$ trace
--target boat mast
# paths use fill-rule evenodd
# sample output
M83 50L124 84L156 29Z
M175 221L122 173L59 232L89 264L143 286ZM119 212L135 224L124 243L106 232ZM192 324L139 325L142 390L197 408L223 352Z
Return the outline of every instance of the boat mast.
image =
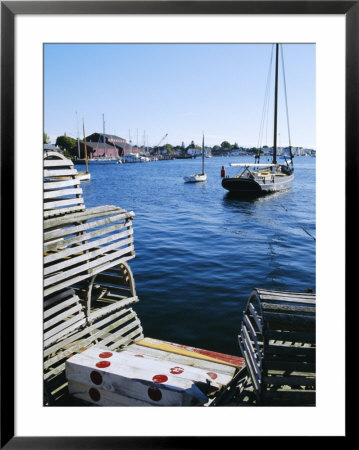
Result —
M77 129L77 139L78 155L79 160L80 158L80 149L79 134L78 120L78 116L76 111L76 115Z
M276 47L276 55L275 76L275 95L274 116L274 136L273 155L273 159L272 163L275 164L277 163L277 119L278 97L278 61L279 45L277 42Z
M85 159L86 169L86 175L88 172L88 164L87 149L86 142L85 131L84 118L83 120L83 128L84 144Z
M206 174L205 173L204 168L204 135L203 133L202 146L202 175Z
M106 159L106 145L105 132L105 128L104 113L103 116L103 134L104 150L104 156Z

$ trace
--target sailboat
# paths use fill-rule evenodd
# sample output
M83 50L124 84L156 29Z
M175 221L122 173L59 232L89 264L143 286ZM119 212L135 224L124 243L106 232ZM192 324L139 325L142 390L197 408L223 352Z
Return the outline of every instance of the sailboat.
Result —
M279 44L276 44L275 75L274 124L274 139L272 163L268 164L259 164L260 152L255 157L255 163L251 164L245 163L233 163L229 166L234 166L241 167L242 171L238 175L232 176L228 176L222 179L222 184L223 188L236 195L250 195L259 196L274 192L286 190L291 187L294 177L293 155L290 144L289 147L290 157L282 164L277 163L277 122L278 100L278 72Z
M207 175L205 174L204 165L204 136L203 134L202 145L202 173L198 174L194 174L190 175L184 177L184 181L187 183L205 182L207 178Z
M84 143L85 159L86 171L81 171L77 172L76 177L78 179L81 181L89 181L91 178L91 174L89 173L88 166L88 162L87 149L85 135L85 127L84 122L83 120L83 125Z

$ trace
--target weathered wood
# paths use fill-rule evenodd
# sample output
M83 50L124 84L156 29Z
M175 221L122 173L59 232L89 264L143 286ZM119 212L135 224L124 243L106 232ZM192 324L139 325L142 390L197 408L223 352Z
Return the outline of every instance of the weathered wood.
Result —
M200 359L194 356L190 356L182 355L178 353L173 353L169 351L165 351L154 348L137 345L137 343L134 343L126 347L126 351L131 352L135 355L139 355L139 357L146 357L154 359L163 360L169 361L177 365L183 364L189 366L191 366L205 370L209 372L219 373L226 374L231 377L236 373L236 368L232 366L228 366L223 364L219 364L215 362L202 359Z
M59 177L74 176L77 174L77 170L75 169L69 169L65 168L67 169L52 170L46 169L44 171L44 176L45 178L54 177Z
M275 329L300 331L311 330L315 330L315 317L300 315L296 315L276 313L269 313L263 311L263 320L268 323L269 323L268 327Z
M287 313L309 313L314 314L315 312L315 307L302 306L294 305L283 305L270 303L266 303L262 302L261 305L263 313L265 311L273 311L271 312L277 311L281 311Z
M285 390L281 391L278 390L274 391L265 391L262 396L262 405L272 405L278 404L284 406L315 406L316 392L314 391L309 391L305 390L299 391Z
M130 247L131 254L127 256L123 256L122 254L117 255L118 257L105 264L102 264L91 269L86 271L86 273L68 279L60 283L59 282L43 290L45 295L49 295L62 289L67 287L72 286L82 281L87 279L96 274L106 270L114 265L125 262L134 257L134 255Z
M316 364L310 362L292 361L285 361L277 360L278 361L271 360L264 360L262 366L264 372L271 370L298 371L302 371L302 372L306 371L310 373L315 373Z
M286 404L296 405L311 404L315 399L315 362L316 358L315 337L315 295L310 293L298 293L274 291L255 289L251 294L244 312L239 341L241 351L245 357L258 403L267 405ZM256 356L263 364L256 366ZM283 391L289 391L291 395L287 398ZM308 388L312 389L310 396L306 395ZM303 389L296 389L301 385ZM260 368L258 373L256 367Z
M65 160L55 159L45 159L44 162L44 166L45 168L62 167L73 167L74 165L71 160ZM68 161L69 161L71 162L69 163Z
M48 202L45 200L43 204L44 210L48 210L58 208L65 206L76 204L79 205L83 203L83 199L78 197L75 197L77 198L66 199L55 201Z
M80 205L64 208L52 210L45 210L43 215L44 219L51 218L68 213L70 214L71 213L85 210L85 206L81 203Z
M172 343L151 338L147 338L137 342L135 344L155 348L166 351L183 355L195 357L199 359L204 359L222 364L236 367L240 367L244 365L244 359L239 357L211 351L196 348L174 343Z
M248 306L249 311L257 326L259 331L262 332L262 328L263 328L262 324L262 320L259 316L252 303L249 303Z
M76 178L71 178L67 180L59 180L61 181L56 180L48 182L45 181L43 185L45 193L47 191L57 190L61 188L76 187L80 186L81 182Z
M71 381L81 382L94 388L98 387L114 394L124 395L139 400L165 406L184 405L203 405L208 399L208 393L217 391L232 378L221 374L209 374L204 370L188 366L174 367L173 362L138 357L130 352L124 351L107 354L105 360L108 367L102 368L98 366L104 361L101 357L103 351L99 346L86 351L69 359L66 364L66 372L71 390ZM158 396L151 395L151 390L155 389ZM92 401L96 401L97 397L92 396Z
M78 195L82 194L82 189L80 188L72 188L74 189L69 189L63 190L65 189L57 190L45 191L43 196L44 200L46 200L60 197L64 197L70 195Z
M264 376L262 380L264 384L270 385L283 386L287 385L288 386L296 385L301 386L315 386L316 382L315 377L311 378L306 376L270 376L266 375L268 376Z
M262 301L277 301L284 302L288 301L292 303L307 303L315 305L316 301L315 298L315 294L311 293L294 292L282 291L268 290L260 289L256 288L256 292Z
M266 341L273 340L301 343L316 344L316 337L315 332L305 332L285 330L264 330L263 333Z

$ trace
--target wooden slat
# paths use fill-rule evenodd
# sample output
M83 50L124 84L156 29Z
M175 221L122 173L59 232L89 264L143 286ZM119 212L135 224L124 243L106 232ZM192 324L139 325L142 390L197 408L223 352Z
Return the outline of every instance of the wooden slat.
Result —
M44 328L45 330L51 327L57 323L62 321L64 319L71 316L79 311L81 311L81 306L82 305L78 304L70 308L50 319L44 322Z
M45 191L57 190L61 188L64 188L76 186L80 186L81 182L76 178L71 178L71 179L60 181L57 179L50 181L44 182L43 186Z
M250 333L252 341L253 341L257 351L257 353L259 357L260 358L262 354L262 351L258 343L258 338L256 333L251 323L246 315L246 313L243 317L243 319L244 325L249 333Z
M77 170L76 169L72 169L54 170L45 169L44 172L44 176L45 178L54 177L73 176L77 174Z
M316 395L315 391L293 391L289 390L281 391L276 390L275 392L267 391L263 392L262 397L263 404L276 405L280 404L282 406L288 405L299 406L315 406L315 401Z
M93 249L97 249L101 246L105 248L104 244L109 244L114 241L118 241L117 244L119 246L123 246L128 239L124 239L124 238L132 236L134 230L132 229L122 232L118 232L107 237L96 240L94 240L94 234L89 233L78 237L75 239L71 239L70 243L67 241L61 240L62 244L58 243L58 245L72 245L79 242L88 241L91 239L91 241L84 244L58 251L55 253L48 255L44 256L44 264L45 266L52 262L64 259L74 255L78 255L86 251ZM104 229L101 229L101 233L108 233L108 230ZM116 229L119 230L124 227L122 226L120 227ZM96 237L100 234L96 233ZM106 251L109 250L106 246ZM50 273L49 271L45 272L46 273Z
M285 370L297 371L315 373L315 363L292 361L276 361L263 359L263 371L274 370L282 370L287 371Z
M316 349L314 347L310 347L277 345L269 345L265 347L264 352L265 358L268 355L277 355L294 356L292 355L299 356L304 356L309 358L315 358L315 353Z
M79 223L102 217L102 218L121 214L126 214L126 218L134 218L134 212L129 212L121 208L109 205L106 205L101 207L89 208L82 212L74 212L70 214L63 216L56 217L48 219L44 222L44 230L55 228L64 227L78 222Z
M261 300L269 301L273 300L274 301L282 301L299 302L315 304L315 294L311 293L292 292L288 291L277 291L260 289L256 288L255 290L258 294Z
M55 344L51 348L44 350L44 358L59 352L64 349L61 354L54 357L48 362L51 364L62 358L62 354L66 356L71 353L71 350L75 342L81 342L81 345L87 346L101 338L102 335L108 335L112 329L116 329L117 325L117 319L134 311L130 308L128 308L113 314L92 325L86 327L86 329L80 331L74 335L63 340L62 342Z
M306 316L300 315L282 314L278 313L269 313L263 311L263 320L270 323L270 327L274 328L278 327L278 329L299 331L304 330L315 330L315 317Z
M315 344L316 340L316 336L315 332L310 332L290 331L268 330L264 330L263 334L265 340L269 340L288 341L293 342L304 343Z
M178 344L159 340L151 338L147 338L143 340L136 342L137 345L141 345L159 349L165 351L176 353L183 355L195 357L199 359L205 359L211 361L236 367L240 367L244 365L244 359L239 357L224 354L216 352L199 349Z
M57 228L53 230L44 233L44 238L45 242L49 240L56 239L62 237L70 236L76 233L84 232L90 229L96 228L115 223L116 222L123 221L132 217L131 213L124 212L126 213L115 214L115 215L90 222L87 221L89 217L83 216L78 217L79 221L84 222L79 225L63 228ZM72 218L72 223L76 223L74 218Z
M137 297L132 297L126 298L117 302L104 307L102 307L95 311L90 313L90 321L94 321L103 316L113 312L130 304L138 302L138 297L136 296Z
M248 306L248 308L260 332L262 332L263 327L262 322L262 321L258 315L257 312L254 307L252 303L249 303Z
M71 160L55 159L45 159L43 164L45 168L56 167L66 167L73 168L74 165Z
M82 261L83 257L81 260L82 264L79 266L66 271L67 272L62 272L44 279L44 286L46 287L59 282L67 278L72 277L85 271L89 271L111 261L117 260L121 257L133 251L133 247L132 245L123 249L106 254L102 248L100 252L92 252L97 256L102 256L92 261ZM89 253L87 259L90 260L92 255ZM87 254L84 255L86 258Z
M263 384L267 385L284 386L284 385L289 386L297 385L298 386L311 386L315 385L315 378L311 378L306 376L263 376L262 380Z
M91 246L95 238L110 234L111 235L107 237L102 241L98 241L96 245L101 245L101 242L104 243L114 239L115 234L120 238L124 236L133 234L133 228L127 223L122 223L113 225L96 230L73 236L75 237L65 238L61 238L49 241L44 244L44 253L57 251L44 257L44 262L47 263L54 261L62 257L67 257L80 251L88 250L86 247L81 247L82 242L88 241L88 244L83 244ZM122 232L124 229L127 231ZM64 250L67 246L68 248Z
M261 305L263 313L265 311L273 311L271 312L277 311L281 311L287 313L310 313L315 314L316 308L314 307L305 306L291 305L286 305L276 304L266 303L262 302Z
M226 374L230 376L234 375L236 371L236 367L216 363L214 362L196 358L167 351L159 350L154 348L137 345L136 341L127 347L126 346L126 351L131 352L135 355L138 355L150 358L155 359L170 361L177 365L186 364L184 365L200 368L209 371L221 373Z
M82 193L82 189L80 188L75 188L71 189L52 190L44 193L43 197L45 200L54 198L63 197L70 195L81 195Z
M62 200L50 202L46 202L43 204L44 210L59 208L63 206L67 206L75 203L76 204L81 204L84 202L83 198L77 197L75 198L74 198Z
M127 245L127 248L123 250L128 250L128 246L133 243L133 238L131 237L127 239L123 239L114 243L107 245L103 245L92 250L81 254L77 256L71 255L73 256L55 264L45 266L44 271L44 275L46 276L59 271L89 260L94 259L104 254L120 248ZM91 243L88 247L88 250L90 250L92 246ZM113 237L116 238L116 236Z
M60 339L62 339L71 332L75 330L85 324L86 320L83 313L77 315L73 318L63 323L61 326L57 327L57 333L47 337L44 341L44 346L45 348Z
M134 258L134 254L132 251L131 255L125 256L121 255L116 259L101 265L97 267L93 268L85 274L76 276L72 278L67 279L67 280L44 289L44 294L49 295L59 291L70 286L76 285L78 283L96 274L106 270L114 265L119 264Z
M76 212L83 211L85 210L85 206L82 204L83 205L79 205L71 207L58 209L44 211L44 219L51 218L55 216L57 216L65 214L70 214L76 211ZM44 226L44 230L46 227L46 220L45 219ZM50 220L52 219L47 219Z

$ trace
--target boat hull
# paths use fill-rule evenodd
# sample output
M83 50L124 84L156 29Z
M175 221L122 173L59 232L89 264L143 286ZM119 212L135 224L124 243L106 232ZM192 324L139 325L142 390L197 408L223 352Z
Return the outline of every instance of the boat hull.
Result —
M204 174L205 175L199 174L195 174L197 175L192 175L186 176L185 175L184 180L186 183L190 183L205 182L207 178L208 177Z
M259 196L264 195L275 192L287 190L291 188L294 177L293 173L287 176L279 177L274 177L273 180L255 180L250 178L238 177L227 177L223 178L222 183L223 188L234 194L238 194Z

